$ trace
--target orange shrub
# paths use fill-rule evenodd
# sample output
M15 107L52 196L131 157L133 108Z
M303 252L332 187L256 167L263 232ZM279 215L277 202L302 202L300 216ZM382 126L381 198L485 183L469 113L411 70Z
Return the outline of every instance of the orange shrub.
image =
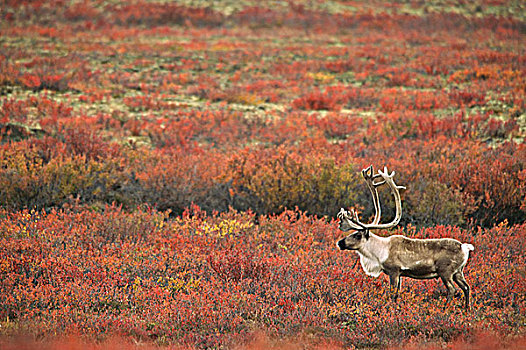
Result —
M311 1L271 2L216 2L192 1L192 7L163 1L123 1L5 0L0 12L0 349L27 346L9 341L21 333L29 338L28 347L96 348L140 345L190 349L245 348L501 348L524 347L525 281L526 156L524 128L526 59L519 47L525 29L518 2L486 0L475 6L453 1L430 7L424 2L331 2ZM464 313L457 298L446 306L441 282L404 280L399 303L389 300L387 278L374 279L362 272L356 255L338 251L334 243L343 236L332 219L341 207L354 206L366 222L373 214L372 201L358 171L371 164L397 171L397 182L408 187L402 194L404 212L400 226L391 232L379 231L379 236L400 233L419 238L452 237L475 245L465 272L473 293L473 310ZM384 186L380 190L384 220L394 216L391 194ZM61 339L70 336L81 338L80 343Z
M335 222L311 217L300 211L286 211L279 215L263 216L232 211L210 217L194 205L180 217L169 219L168 214L142 207L130 213L117 206L105 206L101 211L83 210L65 210L0 212L0 279L0 336L14 336L23 332L34 338L52 339L73 334L102 340L117 335L140 342L197 348L218 347L250 343L255 330L275 339L310 339L304 345L310 348L319 342L330 341L344 347L377 347L396 346L417 341L424 343L453 342L477 343L477 334L489 330L501 336L502 345L513 344L522 331L521 319L526 305L522 296L526 291L526 285L520 276L524 265L525 225L471 231L442 226L418 230L413 227L395 230L412 237L428 238L451 237L473 244L475 248L465 270L473 295L471 312L461 310L461 299L446 306L441 283L434 281L404 280L398 303L389 299L387 277L375 279L365 275L355 263L357 257L337 250L334 243L343 234L337 230Z
M132 204L148 203L162 210L171 209L175 214L180 214L193 203L201 204L209 210L228 210L229 200L227 190L219 183L218 178L221 174L223 161L217 153L212 163L209 154L204 154L189 152L184 150L172 151L163 153L159 152L132 152L130 165L131 175L122 185L123 201Z
M122 179L118 166L114 161L101 161L89 158L86 154L60 155L51 153L51 157L45 155L46 150L23 142L21 143L4 145L0 149L0 193L3 199L2 205L9 208L49 208L55 206L61 206L72 198L78 198L87 203L99 201L112 202L113 190Z
M338 109L337 101L335 99L330 93L317 91L313 91L304 96L294 100L291 105L295 108L310 110L334 110Z
M353 201L354 191L358 178L351 165L337 165L334 159L321 156L305 156L284 147L276 149L263 149L252 151L247 150L233 157L229 164L229 171L232 175L234 189L241 206L252 209L259 213L267 213L280 212L287 208L299 208L317 215L332 215L339 210L340 203L348 203Z

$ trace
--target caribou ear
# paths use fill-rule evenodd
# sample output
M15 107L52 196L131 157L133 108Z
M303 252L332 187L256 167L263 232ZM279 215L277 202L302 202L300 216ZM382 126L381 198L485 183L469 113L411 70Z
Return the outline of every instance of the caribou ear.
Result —
M367 229L366 228L363 232L363 236L367 239L369 238L369 230Z

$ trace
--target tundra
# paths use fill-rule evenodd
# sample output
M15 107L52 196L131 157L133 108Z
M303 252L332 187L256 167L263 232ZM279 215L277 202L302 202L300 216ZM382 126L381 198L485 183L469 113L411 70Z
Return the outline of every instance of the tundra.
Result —
M344 232L353 231L347 236L336 243L340 250L353 250L358 253L361 265L367 275L377 277L383 272L389 276L390 286L393 295L393 299L397 300L401 277L408 277L416 279L431 279L440 278L443 282L447 289L447 299L449 303L455 292L454 282L458 285L464 293L465 299L464 309L469 310L470 306L470 288L465 279L463 270L468 260L470 251L474 250L473 245L449 238L433 239L414 239L399 235L384 237L373 234L371 230L392 228L399 223L402 213L402 206L399 190L406 187L396 185L393 179L395 172L389 174L387 168L373 175L373 168L370 166L361 172L371 193L375 210L375 215L372 223L366 225L360 221L355 210L347 211L342 208L337 216L339 220L339 229ZM380 224L381 208L377 188L385 184L389 187L395 201L395 217L390 223Z

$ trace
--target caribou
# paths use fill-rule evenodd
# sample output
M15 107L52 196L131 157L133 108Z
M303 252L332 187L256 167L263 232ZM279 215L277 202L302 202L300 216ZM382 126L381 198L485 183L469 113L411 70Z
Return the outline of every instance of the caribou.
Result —
M433 239L418 239L410 238L400 235L394 235L386 237L376 235L370 230L379 230L392 228L398 224L402 215L402 205L399 190L406 187L397 185L394 181L395 172L389 173L386 167L375 175L371 165L361 172L372 196L375 213L372 223L364 224L359 220L357 212L353 209L349 212L342 208L337 216L339 220L339 230L346 232L353 230L348 236L338 241L337 245L340 250L352 250L358 253L361 265L366 274L377 278L382 272L388 275L390 283L390 289L393 300L397 299L401 284L400 277L406 277L417 279L441 279L446 287L447 291L447 302L450 302L455 292L454 281L463 292L465 297L464 309L469 310L470 306L470 288L465 279L463 270L468 260L470 251L474 250L473 245L449 238ZM378 187L386 184L394 197L395 207L395 216L391 222L381 224L381 209L378 191Z

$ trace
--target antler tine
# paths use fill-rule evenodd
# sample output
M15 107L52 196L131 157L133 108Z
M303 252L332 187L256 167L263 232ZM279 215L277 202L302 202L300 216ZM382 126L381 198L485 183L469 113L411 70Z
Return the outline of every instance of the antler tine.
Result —
M379 178L382 178L380 174L375 174L372 178L373 180L373 186L378 187L386 183L385 182L385 181L376 182L375 184L374 180L375 180Z
M342 219L347 216L346 210L343 208L341 208L337 215L338 220L339 219Z
M388 172L387 167L384 167L384 169L383 173L379 170L377 175L378 175L383 178L387 177L391 179L393 179L396 173L394 170L390 175ZM393 180L393 184L396 188L401 189L406 189L406 187L404 186L400 186L395 184ZM382 181L385 182L385 181L386 180Z
M390 188L395 200L395 208L396 212L395 217L391 222L386 224L382 224L374 223L369 225L365 225L367 229L383 229L390 228L396 226L399 222L401 218L402 212L401 199L399 189L405 189L405 186L400 186L395 183L393 179L395 174L394 170L390 175L386 166L383 171L379 170L377 175L383 179L382 183L386 183Z
M376 188L386 182L384 181L380 183L375 183L373 179L378 178L378 175L373 175L373 168L371 164L370 166L362 171L362 175L365 180L373 199L373 203L375 210L375 216L373 220L372 224L378 224L381 218L381 209L378 192ZM359 219L356 217L357 221Z
M353 229L358 230L364 230L366 229L366 225L364 224L359 220L357 212L353 209L352 208L350 214L348 211L346 217L353 228ZM351 213L352 215L352 216L350 215Z
M353 229L362 231L366 229L364 225L358 220L358 216L355 210L353 209L352 208L351 212L347 211L343 208L342 207L337 215L337 218L341 220L344 219L348 220L349 224L351 225Z

